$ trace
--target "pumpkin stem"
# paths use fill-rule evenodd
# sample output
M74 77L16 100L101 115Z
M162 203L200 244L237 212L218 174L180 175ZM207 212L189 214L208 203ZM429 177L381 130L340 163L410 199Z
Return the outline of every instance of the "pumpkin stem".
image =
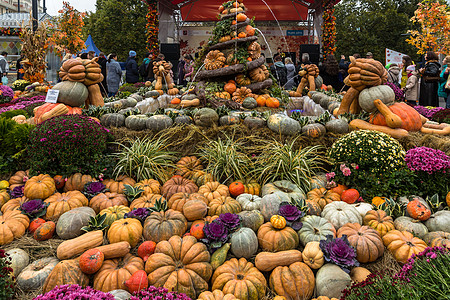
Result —
M244 278L245 277L241 274L238 274L237 277L238 280L243 280Z

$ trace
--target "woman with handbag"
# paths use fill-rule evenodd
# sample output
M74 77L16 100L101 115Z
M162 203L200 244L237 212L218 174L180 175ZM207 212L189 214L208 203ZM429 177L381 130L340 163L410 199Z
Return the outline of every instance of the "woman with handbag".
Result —
M420 69L422 76L420 87L419 105L424 106L429 106L438 107L439 105L438 92L440 76L440 68L441 66L438 61L438 55L432 51L428 51L425 56L426 63L424 68Z

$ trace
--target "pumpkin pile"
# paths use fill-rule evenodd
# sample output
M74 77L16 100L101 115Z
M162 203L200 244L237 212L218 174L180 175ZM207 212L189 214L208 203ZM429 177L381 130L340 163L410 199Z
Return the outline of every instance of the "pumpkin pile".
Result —
M340 298L342 290L353 281L360 282L370 273L367 269L355 266L359 263L370 263L379 260L388 250L400 264L404 264L412 255L421 252L428 246L450 247L450 211L431 209L426 201L418 197L406 198L395 201L374 198L372 203L358 202L359 192L341 185L328 189L326 175L320 174L310 181L310 189L306 194L290 181L282 180L261 185L252 180L231 182L229 186L214 180L212 175L205 172L201 161L196 156L186 156L178 161L170 179L164 183L150 178L137 182L126 175L100 182L88 175L74 174L65 180L60 176L39 175L30 178L27 172L19 171L9 179L9 189L23 186L23 197L11 199L3 195L0 220L0 245L4 246L23 236L28 231L38 241L45 241L57 235L63 242L56 248L56 257L46 257L30 263L28 254L20 249L9 249L18 286L25 292L42 289L44 293L63 284L77 284L84 287L91 283L93 288L105 292L120 290L131 293L151 286L162 287L185 294L192 299L210 299L214 297L247 300L265 298L269 290L287 299L310 299L314 296L319 297ZM338 241L346 245L345 263L335 263L325 245ZM395 218L393 213L401 211L402 216ZM352 270L350 275L342 269ZM33 209L27 209L33 202Z
M318 67L314 64L309 64L307 65L302 65L300 70L298 74L301 78L300 84L298 86L296 91L291 91L289 92L289 96L294 97L301 97L304 88L307 87L309 88L309 91L315 91L316 89L316 84L315 80L319 75L319 71Z

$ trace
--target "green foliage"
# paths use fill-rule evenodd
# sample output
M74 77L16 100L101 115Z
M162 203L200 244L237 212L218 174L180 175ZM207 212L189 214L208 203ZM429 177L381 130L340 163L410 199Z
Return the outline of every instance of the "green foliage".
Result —
M27 119L28 117L28 112L22 109L17 109L19 110L12 110L4 112L0 114L0 117L8 119L12 119L15 116L20 115L24 115Z
M31 132L28 147L27 147L29 162L33 174L40 173L49 174L53 176L58 174L69 175L79 172L83 174L87 174L97 177L101 174L105 174L108 168L109 160L105 158L108 151L108 143L112 140L112 136L108 130L87 116L75 115L65 115L52 118L40 124Z
M107 215L108 214L100 214L102 215L97 215L94 217L90 217L90 219L88 225L81 228L81 230L87 232L99 230L105 230L108 226L105 222Z
M367 0L363 1L353 0L344 0L335 6L336 26L336 39L337 53L346 55L346 57L355 53L359 53L364 57L366 52L371 51L374 55L374 59L381 60L384 64L385 52L385 48L392 49L410 55L416 62L419 58L416 48L406 43L406 34L409 29L413 29L410 20L420 0Z
M84 35L91 34L96 43L97 47L106 53L114 52L118 54L119 61L125 61L128 57L129 50L135 50L137 53L137 58L142 59L147 51L147 40L145 32L146 24L147 5L141 0L97 0L96 5L96 11L88 15L85 19L85 26Z
M130 203L136 199L137 198L141 196L142 192L144 192L144 190L139 187L134 187L130 185L125 184L124 186L125 188L124 193Z
M211 38L211 44L215 44L218 43L219 39L227 35L230 35L232 31L231 28L232 19L228 18L228 19L221 20L217 22L213 30L213 34Z
M161 198L156 200L155 203L156 204L152 207L148 209L153 212L157 212L164 211L164 212L168 210L168 204L166 200L165 199L164 201L162 196Z
M432 120L436 122L442 123L446 123L450 124L450 108L446 108L448 109L444 109L437 112L433 115Z

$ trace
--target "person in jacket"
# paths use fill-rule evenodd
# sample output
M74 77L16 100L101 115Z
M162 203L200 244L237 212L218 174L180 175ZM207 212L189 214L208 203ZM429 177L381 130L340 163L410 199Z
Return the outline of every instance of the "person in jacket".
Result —
M387 77L387 81L399 87L400 87L400 77L401 71L397 64L393 63L388 66Z
M438 61L438 55L432 51L428 51L425 56L425 60L426 62L424 67L420 69L420 74L422 75L420 87L419 105L424 106L430 106L437 107L439 106L438 91L440 76L440 68L441 66Z
M111 97L117 94L120 85L122 74L122 70L119 63L117 61L117 54L115 53L111 53L108 57L107 64L106 62L107 76L108 97Z
M126 74L126 82L129 83L137 83L139 80L139 72L138 65L136 61L136 52L132 50L130 51L129 52L129 56L125 64Z
M100 52L99 55L98 61L96 62L100 65L101 71L101 72L104 77L103 81L100 84L99 82L101 92L103 96L106 96L108 94L107 83L107 72L106 68L107 60L105 56L104 52Z
M24 75L23 70L23 66L22 62L25 58L24 54L21 52L20 56L16 63L17 76L17 80L23 79Z
M286 67L282 61L282 60L281 56L277 55L274 58L274 63L271 67L271 72L277 81L280 86L284 86L287 82L287 71Z
M320 73L319 74L323 79L324 84L328 86L328 84L332 86L334 90L338 91L342 88L342 84L339 79L339 65L334 55L330 54L326 58L322 65L319 69ZM319 88L321 87L316 87Z
M185 59L184 72L184 80L187 82L191 81L193 74L194 70L193 63L193 59L191 55L189 54L190 55L186 55L184 61Z
M1 73L0 80L3 76L7 76L7 75L9 71L9 65L6 59L8 54L8 53L4 51L5 52L1 52L0 59L0 75Z
M442 88L442 93L441 91L442 96L446 101L446 108L450 108L450 89L446 89L445 87L448 79L449 79L449 74L450 68L449 70L448 64L450 64L450 56L446 56L444 59L443 64L443 69L440 75L441 79L440 91Z
M178 70L177 75L178 73L177 80L177 84L180 85L185 86L186 84L186 82L184 78L185 73L184 72L185 63L186 63L184 58L182 55L178 64Z
M406 84L403 90L405 94L405 98L407 102L409 105L413 106L417 105L417 102L419 94L419 83L418 72L415 65L409 65L406 70L408 79L407 78Z
M296 75L296 69L291 58L290 57L286 57L288 58L285 58L285 65L287 72L287 83L286 83L284 88L287 90L291 90L294 86L295 82L294 83L294 78Z
M410 56L406 55L402 57L402 65L401 82L401 88L404 88L409 77L407 72L407 68L411 65L415 65L414 64Z

